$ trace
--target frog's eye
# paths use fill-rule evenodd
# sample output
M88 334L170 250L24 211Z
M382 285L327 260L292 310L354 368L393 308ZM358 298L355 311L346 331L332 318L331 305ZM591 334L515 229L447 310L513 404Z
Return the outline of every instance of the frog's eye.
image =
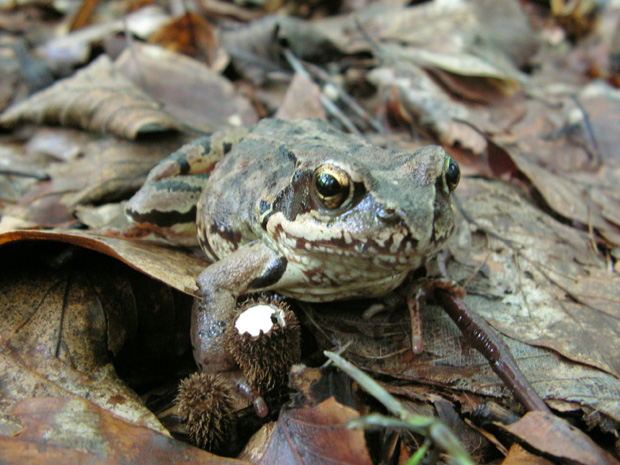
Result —
M448 156L446 159L445 164L444 172L446 182L450 192L454 191L458 184L460 179L460 170L459 166L456 161L452 158Z
M313 183L317 200L326 208L331 210L345 206L352 201L353 194L353 184L348 174L340 168L329 165L322 165L315 171Z

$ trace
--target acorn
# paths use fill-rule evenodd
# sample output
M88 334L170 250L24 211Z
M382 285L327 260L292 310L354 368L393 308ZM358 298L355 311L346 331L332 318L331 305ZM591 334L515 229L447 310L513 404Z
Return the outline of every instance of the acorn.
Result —
M233 319L227 330L226 347L247 379L249 385L263 394L276 389L280 390L287 385L290 367L301 359L301 339L299 323L295 315L286 303L263 297L255 299L248 299L239 306Z
M236 433L236 419L234 411L234 387L224 376L217 374L211 374L196 372L181 382L176 400L178 404L178 411L183 421L187 422L187 429L191 442L201 448L213 452L221 452L225 450Z

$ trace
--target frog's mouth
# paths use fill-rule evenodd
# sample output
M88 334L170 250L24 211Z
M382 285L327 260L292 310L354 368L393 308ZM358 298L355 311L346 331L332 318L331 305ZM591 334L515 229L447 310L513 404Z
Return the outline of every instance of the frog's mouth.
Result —
M399 274L419 267L436 253L451 235L453 228L453 211L448 197L434 186L427 186L427 192L414 202L408 198L410 208L403 210L392 207L406 201L398 198L387 201L378 200L376 196L367 194L347 209L327 211L316 206L295 211L285 210L272 212L263 226L277 248L291 260L299 263L322 260L328 266L341 266L336 263L339 259L343 266L369 269L378 267L377 274Z
M352 264L356 261L361 267L365 264L377 267L392 269L396 272L416 268L421 265L428 254L427 245L423 247L425 251L420 252L420 241L413 236L405 225L401 224L370 234L366 230L359 233L345 231L336 232L323 230L316 230L312 233L300 234L295 227L285 228L281 222L274 222L270 232L272 236L276 240L279 249L290 255L301 257L308 256L334 256Z

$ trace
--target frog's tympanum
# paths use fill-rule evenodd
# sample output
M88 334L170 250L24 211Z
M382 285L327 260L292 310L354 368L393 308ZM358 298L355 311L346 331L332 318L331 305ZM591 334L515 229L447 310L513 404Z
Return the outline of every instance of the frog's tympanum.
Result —
M182 237L183 228L196 224L198 243L214 263L206 268L197 281L203 298L194 308L191 334L195 359L202 372L221 371L235 365L221 341L228 315L234 311L238 298L244 294L269 290L304 301L317 302L348 298L383 296L398 286L410 271L421 266L441 248L454 230L454 215L450 197L459 180L459 166L439 146L429 146L412 153L386 150L369 145L355 137L340 132L325 122L314 120L293 122L265 119L252 128L200 139L179 150L152 170L144 186L127 205L126 213L145 230L155 230L168 237Z

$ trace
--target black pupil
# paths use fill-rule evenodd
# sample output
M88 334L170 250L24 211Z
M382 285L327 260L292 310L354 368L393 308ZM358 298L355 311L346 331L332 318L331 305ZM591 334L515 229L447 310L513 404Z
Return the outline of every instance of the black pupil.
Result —
M458 164L452 159L451 159L446 173L446 177L447 181L451 184L457 184L459 180L460 176L460 170Z
M316 182L317 191L324 197L332 197L339 194L341 191L342 187L334 176L326 173L321 173L323 174L318 175Z

